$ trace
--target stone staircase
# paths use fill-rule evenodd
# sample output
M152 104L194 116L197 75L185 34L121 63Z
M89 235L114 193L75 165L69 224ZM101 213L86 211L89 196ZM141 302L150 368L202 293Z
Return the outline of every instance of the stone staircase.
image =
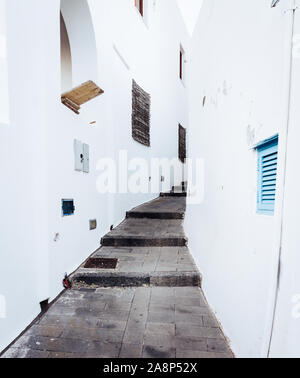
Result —
M72 277L73 284L77 287L108 287L165 286L172 287L201 286L201 276L187 247L188 241L183 229L183 222L186 206L186 187L183 185L179 187L173 187L171 192L163 194L158 198L135 208L127 212L125 220L117 227L104 236L101 241L101 248L95 252L92 258L119 259L116 269L109 270L105 269L85 268L85 262Z
M187 197L187 182L182 182L180 186L173 186L171 191L169 192L162 193L161 192L160 197Z

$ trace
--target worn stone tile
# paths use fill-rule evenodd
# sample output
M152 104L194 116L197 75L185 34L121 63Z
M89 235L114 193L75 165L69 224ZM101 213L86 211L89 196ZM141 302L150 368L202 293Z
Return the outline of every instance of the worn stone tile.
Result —
M128 344L134 345L138 345L143 344L143 340L145 331L145 326L142 326L142 325L138 327L131 326L133 327L128 327L125 331L124 337L123 339L123 343Z
M166 312L149 312L148 318L148 322L151 323L167 323L174 324L175 322L175 310L174 312L168 311L164 311Z
M50 315L67 316L71 316L75 315L75 313L76 309L72 306L69 306L65 304L61 305L62 304L56 304L55 306L51 306L47 313L47 315L52 316Z
M30 349L25 347L23 348L19 348L11 347L0 357L5 359L8 358L8 359L12 358L26 358L26 356Z
M178 297L194 297L198 298L202 295L201 292L200 288L196 287L176 287L175 290L175 295Z
M153 335L162 335L175 336L175 324L163 323L147 323L146 328L146 334Z
M127 302L109 301L111 302L107 302L105 308L105 312L112 311L116 311L114 310L121 311L129 312L131 308L131 302Z
M173 304L164 303L162 302L158 304L151 302L149 306L149 312L170 312L168 311L174 312L175 310L175 305Z
M175 345L177 349L184 350L206 351L208 350L207 345L207 339L203 337L199 336L196 337L196 334L195 337L181 336L180 337L176 336L175 341Z
M129 311L124 311L112 310L110 311L108 310L100 314L98 319L103 320L122 321L127 321L129 315Z
M176 340L174 336L172 335L160 334L162 335L156 334L146 333L144 337L144 343L145 345L149 345L163 347L168 347L175 348L176 346Z
M175 358L176 356L176 349L174 348L152 345L144 345L143 350L143 358Z
M120 353L121 347L121 343L110 343L96 342L92 342L89 346L86 354L88 358L118 358Z
M78 318L74 316L72 317L64 317L55 315L55 316L46 315L40 320L39 325L44 326L48 326L64 328L69 327L83 327L87 328L92 327L92 328L96 327L98 320L96 317L82 318Z
M215 352L219 353L230 352L229 346L228 345L224 339L215 339L211 338L207 340L208 350L209 351Z
M214 316L209 316L210 315L206 316L202 316L203 322L203 326L206 327L219 328L219 326L218 322Z
M49 354L50 354L48 351L32 350L29 349L27 353L26 354L25 358L30 359L36 359L45 358L49 358Z
M176 296L175 303L178 306L187 306L191 307L202 306L206 306L204 302L202 301L200 296L196 297L188 297L190 296L184 297L180 297Z
M30 337L29 342L28 340L28 345L30 349L39 350L70 353L85 354L88 344L87 340L69 339L60 338L58 339L54 338L42 337Z
M140 343L140 345L128 344L123 343L121 349L121 351L119 357L122 358L131 358L129 359L136 358L141 358L142 356L143 347Z
M195 350L188 350L176 349L176 358L185 359L183 358L193 359L191 358L200 359L206 359L216 358L216 354L212 352L203 351Z
M79 354L73 353L55 352L49 352L48 357L46 358L57 359L81 359L86 358L86 354Z
M25 349L27 346L28 348L28 342L31 336L26 333L17 339L12 346L12 347L18 349L16 348Z
M221 353L217 353L215 352L214 354L215 358L222 359L233 359L234 357L233 353L229 350L228 352Z
M126 321L122 321L104 320L99 320L97 324L97 327L110 330L122 331L126 331L125 330L127 323Z
M176 323L187 323L185 324L200 326L200 327L204 326L203 322L203 318L201 315L190 313L183 313L175 312L175 319Z
M176 312L182 314L189 314L202 316L203 315L211 315L211 312L209 308L208 307L196 306L192 306L176 305L175 308Z
M222 333L221 332L218 328L214 328L202 327L194 325L190 325L185 323L176 323L176 335L179 336L192 337L207 338L218 339L222 339L224 338Z
M110 342L122 342L124 331L120 331L113 329L98 328L94 329L82 328L70 328L64 331L63 330L62 338L73 339L77 339L91 341L99 341L107 343Z
M49 326L34 325L28 330L27 335L34 336L43 336L47 337L58 338L60 337L62 333L64 328L61 327Z

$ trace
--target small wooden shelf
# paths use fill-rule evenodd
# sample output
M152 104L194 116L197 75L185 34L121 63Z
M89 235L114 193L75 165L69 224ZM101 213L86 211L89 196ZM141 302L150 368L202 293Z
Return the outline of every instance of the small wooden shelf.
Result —
M88 81L66 93L62 94L61 99L62 103L70 109L77 114L79 114L80 106L87 102L104 93L105 92L92 81Z

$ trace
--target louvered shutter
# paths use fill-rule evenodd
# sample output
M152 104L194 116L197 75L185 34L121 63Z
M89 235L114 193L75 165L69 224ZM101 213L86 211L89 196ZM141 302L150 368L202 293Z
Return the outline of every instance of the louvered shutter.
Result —
M150 107L151 99L150 95L146 92L133 80L132 97L132 136L134 140L150 148Z
M273 140L258 147L258 212L274 213L275 206L276 192L277 177L278 155L278 138Z

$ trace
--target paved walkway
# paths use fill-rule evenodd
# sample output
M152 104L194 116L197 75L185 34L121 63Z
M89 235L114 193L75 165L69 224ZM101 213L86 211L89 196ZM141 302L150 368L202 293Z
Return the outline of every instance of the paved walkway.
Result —
M116 270L87 269L83 266L73 275L74 289L65 292L51 307L2 357L51 358L69 357L80 358L228 358L234 357L220 328L203 295L201 288L201 277L187 247L181 245L183 240L187 241L182 229L185 205L184 197L166 196L144 205L127 213L127 220L103 238L110 246L103 246L94 254L94 258L105 257L119 259ZM162 238L165 246L157 246Z

